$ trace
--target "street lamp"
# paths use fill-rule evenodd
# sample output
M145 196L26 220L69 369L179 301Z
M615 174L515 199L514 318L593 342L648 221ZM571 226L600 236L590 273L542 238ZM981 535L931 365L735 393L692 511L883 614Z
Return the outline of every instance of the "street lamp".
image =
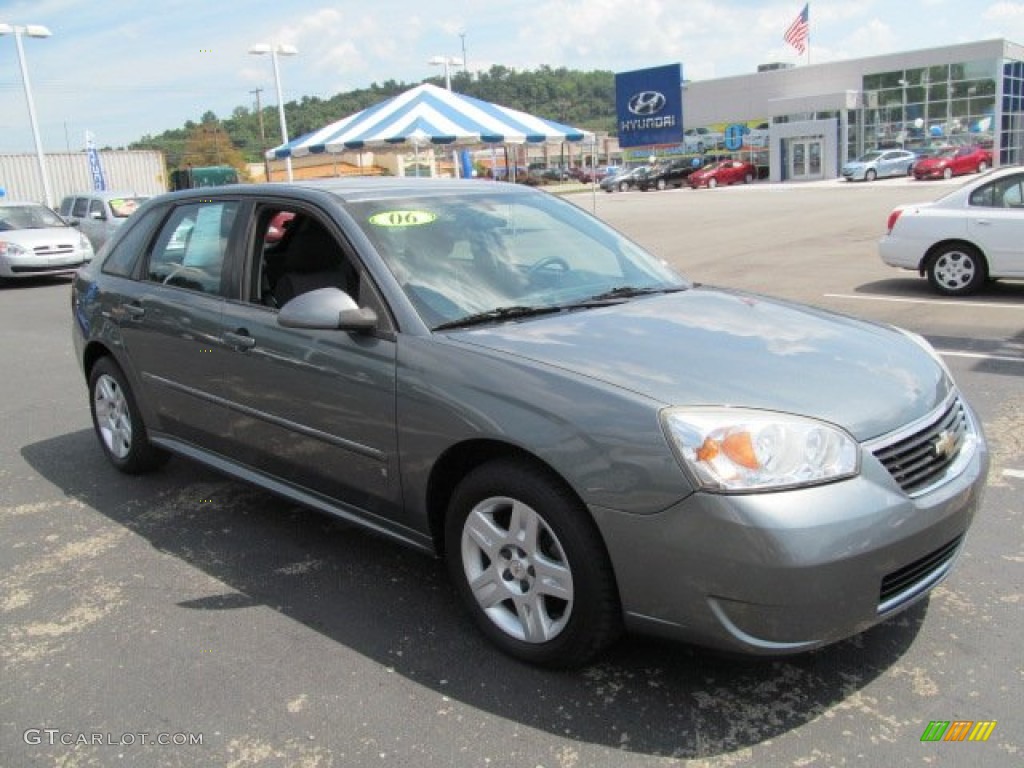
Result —
M460 59L447 56L434 56L427 63L444 67L446 89L451 92L451 82L450 67L453 65L458 65L462 63Z
M39 171L42 180L46 205L52 208L53 202L37 121L28 72L24 56L22 40L22 35L37 38L46 38L52 34L47 27L39 25L27 25L23 26L0 23L0 35L14 34L23 83L37 156Z
M291 56L299 53L294 46L285 44L276 44L272 45L262 43L253 45L249 49L249 53L256 55L270 54L272 59L278 105L282 144L288 144L288 136L278 61L278 56ZM287 178L289 182L293 181L293 174L290 154L286 159Z

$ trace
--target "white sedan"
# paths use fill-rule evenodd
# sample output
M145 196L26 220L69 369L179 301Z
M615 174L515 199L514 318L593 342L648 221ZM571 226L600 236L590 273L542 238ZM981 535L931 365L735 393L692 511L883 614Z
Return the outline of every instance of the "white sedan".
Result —
M9 279L72 274L82 265L90 261L94 254L90 242L77 227L72 227L53 210L38 203L0 202L0 284Z
M987 280L1002 278L1024 278L1024 166L1014 166L988 172L933 202L898 206L889 216L886 235L878 243L881 260L888 265L916 271L927 278L935 290L946 295L965 295L975 291Z

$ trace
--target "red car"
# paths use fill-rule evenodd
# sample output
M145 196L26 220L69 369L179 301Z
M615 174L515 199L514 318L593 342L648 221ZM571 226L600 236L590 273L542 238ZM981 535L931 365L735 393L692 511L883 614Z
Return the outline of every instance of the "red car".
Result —
M688 184L694 189L702 187L714 188L719 185L727 185L741 182L750 184L757 176L757 170L753 164L744 161L726 160L710 164L688 176Z
M914 177L919 180L926 179L948 179L954 176L975 172L981 173L992 165L992 156L989 151L979 146L961 146L959 147L950 147L941 151L937 155L919 160L912 166L912 172Z

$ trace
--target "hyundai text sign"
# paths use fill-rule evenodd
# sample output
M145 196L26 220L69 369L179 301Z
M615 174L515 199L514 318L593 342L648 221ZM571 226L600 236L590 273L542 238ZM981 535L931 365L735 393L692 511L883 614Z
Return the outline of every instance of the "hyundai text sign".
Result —
M682 104L682 68L679 63L660 67L616 74L616 108L619 146L628 147L678 143L683 139Z

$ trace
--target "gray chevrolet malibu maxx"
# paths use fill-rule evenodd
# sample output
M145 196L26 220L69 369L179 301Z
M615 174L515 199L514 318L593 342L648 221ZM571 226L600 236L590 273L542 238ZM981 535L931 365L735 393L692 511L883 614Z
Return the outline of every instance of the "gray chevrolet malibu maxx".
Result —
M755 655L809 650L862 631L919 600L952 571L980 503L989 457L977 418L928 343L910 333L756 295L697 286L571 202L522 186L476 181L355 179L302 184L238 186L170 194L148 201L73 283L73 336L100 445L115 467L131 474L153 469L175 453L322 512L334 514L446 560L456 589L482 632L504 651L532 663L561 666L587 663L627 629Z

